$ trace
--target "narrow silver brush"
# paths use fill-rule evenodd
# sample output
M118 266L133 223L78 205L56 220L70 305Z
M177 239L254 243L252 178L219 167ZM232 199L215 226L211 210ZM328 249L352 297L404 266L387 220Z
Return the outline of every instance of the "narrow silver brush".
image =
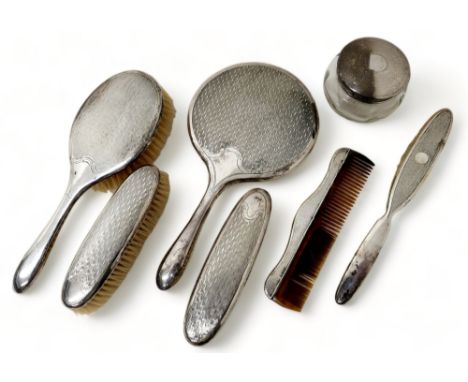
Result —
M226 221L210 251L193 291L186 311L184 327L187 340L194 345L200 345L211 340L225 321L236 302L249 276L264 237L269 220L271 208L271 200L269 194L263 189L253 189L245 194L236 205Z
M138 169L126 179L113 195L93 225L80 247L68 271L62 290L62 302L68 307L79 313L91 313L107 302L125 278L139 254L147 238L151 233L165 207L169 194L169 179L167 174L153 166L148 165Z

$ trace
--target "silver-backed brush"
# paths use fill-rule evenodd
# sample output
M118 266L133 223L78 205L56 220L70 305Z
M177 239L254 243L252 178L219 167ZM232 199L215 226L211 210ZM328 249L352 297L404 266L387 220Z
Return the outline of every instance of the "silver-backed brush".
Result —
M69 143L69 154L70 169L68 185L61 201L52 217L22 259L14 274L13 285L16 292L21 293L31 285L45 264L61 228L73 206L85 191L92 187L102 191L113 190L134 170L145 164L151 164L158 156L170 133L175 112L171 98L156 81L153 77L141 71L127 71L112 76L95 89L82 105L75 118L71 129Z
M62 302L69 308L79 313L91 313L107 302L123 281L139 254L147 238L151 233L165 207L169 194L169 179L167 174L153 166L147 165L137 170L126 179L110 199L85 238L69 268L62 290Z
M184 330L187 340L194 345L200 345L212 339L223 324L234 306L249 275L255 261L266 231L270 216L271 206L271 199L268 193L262 189L253 189L244 194L236 205L227 219L212 247L198 278L187 307L184 324Z

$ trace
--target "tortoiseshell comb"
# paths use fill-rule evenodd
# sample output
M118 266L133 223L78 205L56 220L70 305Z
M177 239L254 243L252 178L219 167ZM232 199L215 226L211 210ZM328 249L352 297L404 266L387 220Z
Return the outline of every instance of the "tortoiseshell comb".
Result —
M284 307L297 311L301 311L320 271L347 217L373 168L374 163L360 153L347 148L342 148L335 152L324 180L313 194L303 202L295 216L288 244L284 254L280 261L267 278L265 285L265 292L268 297Z

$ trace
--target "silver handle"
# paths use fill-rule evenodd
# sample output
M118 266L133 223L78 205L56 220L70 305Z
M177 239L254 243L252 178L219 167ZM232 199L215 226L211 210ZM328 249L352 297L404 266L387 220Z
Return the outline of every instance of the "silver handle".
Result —
M390 219L388 214L386 214L376 222L363 241L349 264L341 280L336 293L335 299L338 304L344 304L352 297L367 275L372 267L380 252L388 235L390 227Z
M65 194L62 199L54 214L21 261L15 273L13 281L13 286L16 292L21 293L30 286L44 265L56 238L65 220L74 204L77 200L89 187L96 182L96 178L90 166L84 161L79 161L75 163L72 163L68 185Z
M21 261L14 275L13 285L16 292L20 293L30 286L45 263L56 238L61 228L73 205L81 194L83 192L81 187L77 187L74 183L70 182L67 188L66 192L52 217L42 231Z
M363 242L347 268L338 287L335 298L336 302L340 304L346 303L354 294L368 274L380 252L388 233L391 217L411 200L428 175L441 151L444 147L451 129L453 118L452 112L448 109L441 109L432 115L420 130L403 155L391 185L385 215L377 221Z
M158 269L156 277L156 282L159 289L166 290L176 284L182 275L189 260L201 227L214 201L219 194L223 187L224 183L216 183L211 181L200 203L187 224L184 228L163 259Z

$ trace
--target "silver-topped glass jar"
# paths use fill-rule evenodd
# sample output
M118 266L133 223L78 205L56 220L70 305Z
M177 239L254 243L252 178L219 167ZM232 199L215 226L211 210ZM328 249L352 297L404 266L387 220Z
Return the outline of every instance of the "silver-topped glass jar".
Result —
M407 58L401 50L390 42L378 38L368 37L355 40L346 45L342 50L333 60L327 70L324 82L324 89L327 100L333 109L339 114L353 121L368 122L384 118L393 112L401 103L405 94L410 77L410 68Z

